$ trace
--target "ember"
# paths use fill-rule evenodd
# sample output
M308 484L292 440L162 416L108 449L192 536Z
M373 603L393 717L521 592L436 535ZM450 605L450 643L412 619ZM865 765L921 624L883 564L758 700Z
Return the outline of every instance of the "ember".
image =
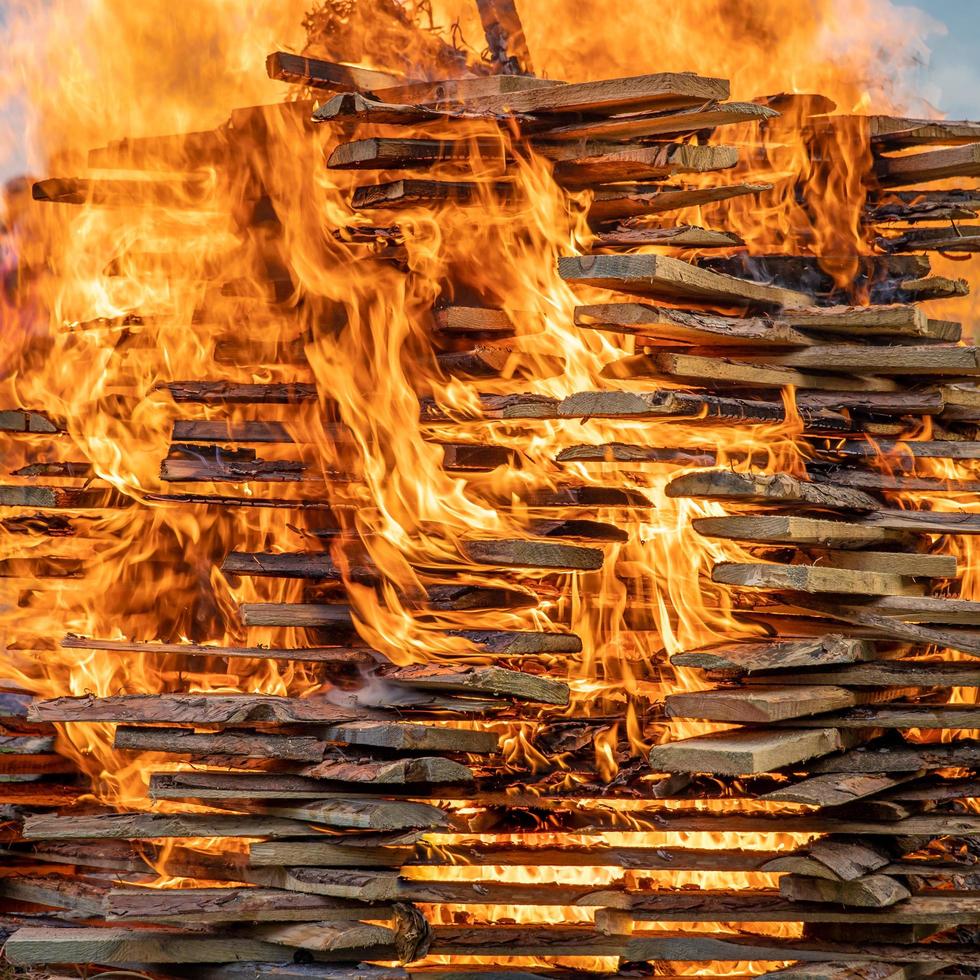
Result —
M50 177L10 185L3 233L0 602L0 935L13 970L104 968L152 978L383 980L763 975L792 980L893 980L980 970L979 834L980 602L973 551L980 531L980 353L962 340L965 259L980 248L980 190L949 184L980 176L980 123L907 118L884 85L861 91L874 56L851 44L833 72L812 39L851 32L820 4L770 3L751 34L714 2L706 19L682 11L636 72L591 11L563 32L545 0L452 0L446 31L427 2L332 0L306 15L287 2L248 30L218 2L201 3L200 42L158 33L172 11L106 1L83 28L112 78L114 99L96 107L80 65L35 65L64 101L37 93ZM45 22L46 54L73 50L66 20ZM301 22L309 35L300 55L271 45Z

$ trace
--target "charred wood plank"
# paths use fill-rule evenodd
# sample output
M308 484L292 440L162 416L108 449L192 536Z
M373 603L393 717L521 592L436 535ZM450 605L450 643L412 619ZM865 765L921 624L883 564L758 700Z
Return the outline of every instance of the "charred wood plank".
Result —
M595 445L584 444L568 447L560 451L555 458L557 463L574 462L629 463L667 463L684 466L711 466L717 461L714 451L706 450L644 446L613 442Z
M980 687L980 669L970 663L951 662L940 660L884 660L876 662L846 665L796 674L780 679L780 683L795 684L838 684L853 687L868 687L891 686L926 688Z
M564 682L540 676L493 666L481 667L463 667L432 665L415 665L401 668L384 670L382 676L386 682L420 689L457 693L487 695L562 705L569 704L569 688Z
M313 778L357 784L383 785L462 784L474 781L474 774L467 766L438 756L390 760L326 758L302 770L303 775Z
M832 725L838 728L861 728L865 729L884 728L909 729L974 729L980 727L980 707L968 704L916 705L868 705L833 714L824 715L817 718L802 718L794 720L793 724L805 727L812 725Z
M477 5L486 38L491 59L504 75L534 75L532 64L522 23L515 4L515 0L477 0Z
M22 409L6 409L0 411L0 432L51 434L64 432L64 423L52 419L47 413Z
M805 804L820 807L844 806L858 800L886 792L906 781L915 778L917 774L894 775L882 773L854 774L845 777L835 772L813 776L766 794L760 798L776 802L788 802Z
M15 507L30 507L68 509L85 509L116 508L130 505L132 501L129 497L109 487L78 488L30 485L1 485L0 490L0 506Z
M214 732L201 732L186 728L130 727L121 725L116 728L113 746L118 749L144 752L148 751L197 756L216 755L239 756L245 758L265 758L304 762L320 762L328 748L327 743L314 736L275 734L241 730Z
M305 383L273 383L265 384L218 381L176 381L163 383L176 403L225 404L287 404L315 400L317 396L316 385Z

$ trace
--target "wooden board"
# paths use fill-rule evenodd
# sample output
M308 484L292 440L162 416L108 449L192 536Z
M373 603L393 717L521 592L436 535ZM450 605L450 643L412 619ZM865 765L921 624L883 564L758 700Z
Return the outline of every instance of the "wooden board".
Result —
M559 259L559 273L564 281L603 288L657 295L680 302L691 300L735 305L802 306L809 301L805 293L769 286L713 272L667 256L647 254L620 255L598 254L579 256L567 256Z
M848 335L856 339L867 337L911 337L946 342L954 342L960 339L960 325L946 321L931 320L921 307L904 303L893 303L884 305L811 307L785 309L780 312L779 320L793 327L813 332Z
M575 322L577 326L643 336L643 344L660 343L713 344L779 347L805 347L815 341L779 319L764 317L729 317L691 310L679 310L639 303L609 303L579 306L575 310Z
M766 543L846 549L885 544L904 544L909 537L901 531L862 523L780 515L695 518L692 522L693 527L704 536Z
M870 660L877 656L870 641L834 634L829 634L812 639L762 642L747 642L734 645L727 644L674 654L670 659L673 665L685 667L692 667L738 675L769 671L797 671L802 668L831 666L841 664L849 665L859 661Z
M568 684L556 679L494 666L476 667L458 667L434 664L412 666L385 670L382 676L386 682L426 690L496 696L566 706L569 702Z
M652 353L629 356L607 364L601 373L606 377L623 379L650 378L709 387L762 388L779 388L791 386L805 391L816 390L843 391L848 390L893 392L901 388L895 380L874 376L848 376L806 372L776 364L766 363L763 357L756 362L721 356L717 353L703 353L700 347L697 354L652 351Z
M884 186L904 186L922 184L955 177L971 177L980 176L980 142L952 148L936 150L896 157L880 158L878 162L878 177Z
M789 802L821 807L830 806L844 806L858 800L884 793L910 779L916 778L917 773L905 774L897 777L892 775L879 773L844 775L837 773L828 773L807 778L759 797L774 802Z
M795 902L808 902L831 903L860 908L886 908L909 898L912 893L896 879L884 874L876 874L842 882L791 874L781 876L779 884L780 895Z
M754 563L720 562L712 568L712 582L756 589L801 591L811 593L844 593L862 595L907 595L912 588L903 576L887 573L837 568L825 565L787 565L771 563Z
M728 103L709 103L694 109L666 114L636 115L575 123L552 128L535 135L535 139L542 142L598 139L627 140L639 137L686 133L712 129L722 126L763 120L777 117L779 113L768 107L753 103L732 102Z
M555 542L512 539L471 539L458 542L464 558L477 565L508 567L592 571L603 567L604 553L599 549Z
M698 76L690 73L662 73L529 89L509 93L505 96L486 96L458 100L467 110L500 113L510 112L542 114L584 113L601 116L656 109L661 110L697 105L708 101L727 98L729 93L728 80Z
M939 345L917 346L860 346L856 344L835 344L831 345L816 345L789 353L766 355L765 362L798 368L847 372L869 372L879 375L909 375L917 378L924 375L977 376L980 372L980 359L977 348Z
M338 144L327 159L327 168L345 170L369 170L426 169L443 162L494 161L502 162L504 158L504 145L501 140L485 137L475 137L463 140L408 139L376 137Z
M698 226L685 225L670 228L656 227L631 228L624 226L599 234L594 239L593 246L597 248L631 248L646 245L673 248L729 248L745 245L744 240L734 233L702 228Z
M405 79L399 75L340 64L279 51L268 55L266 64L267 72L270 78L332 91L370 91L404 84Z
M974 768L980 765L980 742L968 738L951 742L935 744L905 744L866 747L816 761L807 767L813 773L877 773L912 772L950 768Z
M589 220L595 224L613 220L663 213L764 192L772 190L773 185L761 183L737 183L705 187L687 187L672 185L626 183L597 188L589 211Z
M739 730L712 735L697 736L654 746L648 759L652 770L656 772L709 772L727 775L741 775L769 772L843 749L842 736L834 727L805 731L749 731Z
M941 705L868 705L848 711L825 715L818 718L807 718L797 719L792 723L802 726L818 725L817 726L832 725L838 728L886 728L909 729L935 729L939 730L980 728L980 706L965 704L945 704Z
M350 205L356 210L421 208L431 208L450 205L459 206L481 206L485 200L507 201L512 194L512 185L500 182L496 183L459 182L416 179L401 179L390 182L356 188Z
M702 146L690 144L660 144L630 147L623 149L591 150L587 143L583 152L557 162L553 172L556 181L564 186L578 188L607 183L664 178L679 174L701 173L733 168L738 162L738 148L730 146Z
M668 717L689 718L731 723L766 723L804 717L851 707L876 700L899 696L901 692L876 691L872 693L852 691L844 687L828 685L807 685L776 686L773 681L770 685L739 689L721 689L685 692L668 695L665 704Z
M668 497L692 497L754 503L801 503L821 508L851 510L866 512L880 510L881 504L874 498L860 491L802 480L787 473L764 474L736 472L732 470L712 470L685 474L674 478L666 485L665 492Z
M778 679L780 683L795 684L821 684L842 685L850 687L889 687L942 688L962 687L967 688L980 687L980 668L974 662L954 662L933 659L923 660L883 660L861 664L855 663L836 666L808 665L819 666L819 670L796 673ZM763 677L746 679L748 683L763 682Z

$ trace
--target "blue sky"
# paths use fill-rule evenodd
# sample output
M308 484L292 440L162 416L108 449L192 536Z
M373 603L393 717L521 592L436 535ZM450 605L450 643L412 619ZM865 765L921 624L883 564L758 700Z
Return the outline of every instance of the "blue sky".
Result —
M980 67L975 53L980 39L980 0L891 0L898 7L917 7L934 20L936 29L925 39L930 52L929 59L916 70L915 89L924 99L951 117L980 119ZM0 102L0 181L27 168L28 158L18 140L24 129L18 106ZM3 35L9 0L0 0L0 39Z

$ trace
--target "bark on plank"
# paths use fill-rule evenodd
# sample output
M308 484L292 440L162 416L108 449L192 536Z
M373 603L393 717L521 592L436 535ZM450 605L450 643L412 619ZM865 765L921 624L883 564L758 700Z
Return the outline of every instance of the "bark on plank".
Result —
M568 256L559 259L559 272L563 280L603 288L657 295L676 301L716 302L733 305L801 306L808 303L810 297L797 291L769 286L713 272L667 256L645 254L623 255L598 255Z
M729 248L744 245L744 240L734 233L687 225L670 228L636 228L620 225L619 227L597 235L593 243L595 247L610 248L631 248L645 245L675 248Z
M486 113L467 113L403 103L380 101L376 98L368 98L357 92L346 92L335 95L319 106L311 115L314 123L356 123L412 126L432 122L449 122L468 119L491 121L499 120L503 124L508 124L510 118Z
M872 143L890 148L903 148L921 145L934 144L949 146L967 144L980 141L980 123L972 121L942 120L888 116L884 115L874 115L866 117L855 117L866 123Z
M343 92L352 91L371 91L405 84L405 79L401 75L339 64L280 51L269 54L266 64L267 72L270 78L320 89Z
M592 571L602 568L604 553L600 549L553 542L513 539L488 539L482 540L470 539L458 543L463 557L474 564L505 567Z
M939 744L871 746L816 761L809 766L810 771L816 773L830 772L845 773L912 772L950 768L974 768L980 765L980 741L963 739Z
M708 187L687 187L674 185L629 183L597 188L589 212L589 219L594 224L652 214L659 214L748 195L753 195L772 190L773 185L761 183L738 183Z
M435 165L448 162L466 163L476 160L503 162L504 156L504 143L499 139L487 137L474 137L470 139L454 140L380 138L375 137L339 144L332 152L327 161L327 168L345 170L367 170L426 169Z
M725 775L743 775L775 771L783 767L837 751L844 747L841 734L834 727L804 731L737 731L693 737L656 746L650 751L649 762L654 772L709 772Z
M99 918L103 913L103 904L108 890L104 883L83 878L76 873L68 877L48 873L32 876L16 868L9 877L0 878L0 896L6 899L84 913Z
M577 393L566 397L557 407L557 418L626 418L631 419L662 418L712 422L717 420L734 421L749 423L777 422L785 420L785 410L782 402L731 397L669 389L650 391L594 391ZM838 413L825 411L811 412L802 411L801 415L807 428L812 431L847 432L851 427L851 421Z
M398 956L395 947L396 936L394 931L388 927L362 923L337 923L321 921L313 924L302 923L288 924L260 924L249 929L249 935L260 941L264 941L290 948L299 948L309 952L331 953L368 959L380 959Z
M909 540L908 532L862 523L780 515L763 516L695 518L692 522L693 527L704 536L766 543L848 549L865 547L869 545L906 544Z
M240 383L220 381L176 381L163 384L176 403L217 404L293 404L299 402L315 400L317 396L316 385L305 383Z
M152 922L182 924L189 918L198 923L281 921L338 921L385 918L390 915L390 909L325 896L307 895L267 888L209 888L190 887L170 889L113 889L106 895L104 906L105 919L109 922Z
M980 176L980 143L973 143L953 148L936 150L896 157L879 158L877 170L878 178L883 186L901 186L916 185L956 177L971 177Z
M835 445L832 450L827 450L827 455L861 458L874 457L890 457L900 460L904 457L911 459L980 459L980 443L939 440L852 440Z
M848 907L869 908L886 908L911 897L911 891L895 879L885 874L875 874L842 882L791 874L781 876L779 884L780 895L794 902L819 902L840 904Z
M830 409L835 410L849 409L853 411L878 415L893 415L902 416L924 414L936 414L943 411L944 402L941 394L935 390L905 390L894 393L850 391L824 392L805 391L796 393L796 405L802 410Z
M644 137L689 133L715 129L722 126L758 121L776 117L780 114L771 108L754 103L734 102L724 103L710 102L697 108L680 112L639 115L576 123L552 128L536 135L536 139L543 142L604 139L613 140L627 140Z
M889 298L908 303L913 303L935 299L948 299L962 297L968 295L971 287L966 279L954 279L943 276L931 276L914 279L909 279L900 283L898 288Z
M712 465L717 461L714 451L677 448L642 446L614 442L595 445L584 444L568 447L559 452L555 459L557 463L574 462L628 463L668 463L685 466L691 465L698 466Z
M748 642L735 645L724 645L671 655L671 663L677 666L698 668L740 676L769 671L797 671L801 668L843 664L854 664L858 661L873 660L877 655L873 646L869 641L836 634L830 634L812 639L766 642Z
M32 702L28 710L28 721L82 722L111 721L113 722L215 724L275 723L282 724L334 724L371 717L374 713L366 709L351 710L334 705L322 699L304 699L252 694L219 695L215 694L148 694L136 695L63 697Z
M233 659L258 659L307 661L331 665L341 669L355 669L372 666L383 661L382 654L365 648L321 647L295 648L242 647L226 647L201 644L148 642L90 639L69 634L60 642L63 649L103 650L115 652L160 655L175 655L218 657Z
M579 306L574 310L576 326L642 336L644 344L653 343L715 344L784 347L805 347L815 341L780 319L764 317L728 317L699 311L672 309L640 303L610 303Z
M901 691L876 691L872 693L852 691L839 686L821 685L779 687L773 686L736 689L722 689L672 694L666 697L666 710L669 717L692 718L722 722L767 723L810 716L865 704L870 700L885 699L900 696Z
M386 682L415 688L453 693L488 695L566 706L569 702L569 687L564 682L541 676L493 666L479 667L463 667L432 665L413 665L407 667L385 670L381 675Z
M322 482L322 476L310 472L307 465L299 461L265 460L258 459L244 462L219 460L204 458L168 458L161 461L160 478L166 482L283 483L313 483ZM354 479L351 475L334 471L330 473L331 483L350 482Z
M468 767L441 757L416 758L384 761L328 758L302 770L302 774L309 777L340 782L365 783L376 785L451 784L473 782L474 774Z
M706 386L724 386L754 388L778 388L791 386L806 391L810 390L889 392L901 390L899 384L893 380L874 376L848 376L805 372L789 367L765 363L763 357L756 362L700 353L695 354L654 351L648 354L633 355L608 363L601 373L605 377L624 379L639 378L651 378L690 383Z
M721 562L712 567L712 582L746 588L799 591L811 593L844 593L881 596L904 596L911 587L903 576L885 573L836 568L822 565L786 565L770 563L751 563Z
M591 152L589 144L585 144L584 152L567 159L559 159L553 170L555 180L566 187L579 188L599 184L665 178L678 174L699 173L729 169L738 163L738 148L731 146L701 146L690 144L659 144L615 150L606 149L601 143Z
M868 512L880 509L880 502L860 491L809 482L785 473L767 474L737 472L729 470L714 470L684 474L671 480L665 487L667 497L692 497L758 503L801 503L821 508L863 511Z
M351 204L354 210L395 209L420 207L429 208L446 205L465 206L481 206L485 200L508 201L513 193L513 185L504 182L484 183L443 181L416 179L401 179L375 185L358 187L354 192Z
M312 736L273 734L240 730L231 730L220 732L202 732L181 728L137 727L117 726L115 733L113 748L126 750L159 752L182 755L222 755L310 762L321 762L328 747L325 742Z

